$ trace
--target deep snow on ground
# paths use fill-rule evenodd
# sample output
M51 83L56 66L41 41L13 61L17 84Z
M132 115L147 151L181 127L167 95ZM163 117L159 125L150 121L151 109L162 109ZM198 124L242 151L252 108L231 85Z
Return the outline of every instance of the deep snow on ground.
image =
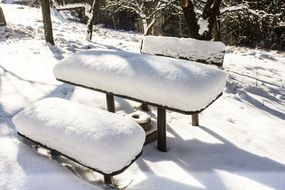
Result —
M285 189L285 59L285 55L281 53L243 48L227 47L224 64L225 70L228 74L228 81L222 97L200 115L200 127L190 127L190 117L173 112L167 112L167 134L168 152L164 153L157 151L155 142L144 147L144 153L128 170L115 177L119 184L128 184L127 189L279 189ZM0 28L0 181L0 189L23 189L27 190L42 189L99 189L106 188L93 180L99 180L99 176L94 173L87 172L90 183L82 180L57 162L46 158L19 141L16 136L15 126L10 122L13 116L28 105L46 97L60 97L91 106L106 109L105 98L103 94L61 83L56 81L52 73L53 66L60 60L68 55L83 49L92 48L121 49L138 53L142 36L133 32L116 31L96 26L92 42L85 41L85 25L64 20L61 16L54 12L52 17L56 47L50 46L44 42L40 10L23 6L1 4L9 26ZM116 108L119 114L125 114L133 112L138 103L116 97ZM153 122L155 126L155 107L150 114L153 118Z

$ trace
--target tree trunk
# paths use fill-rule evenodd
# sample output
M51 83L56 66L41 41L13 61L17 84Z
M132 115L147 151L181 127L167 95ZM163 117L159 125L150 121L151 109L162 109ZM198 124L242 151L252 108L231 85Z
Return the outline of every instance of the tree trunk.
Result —
M148 35L149 31L148 22L147 24L147 19L143 18L142 17L143 31L144 35Z
M181 5L185 19L188 25L189 29L189 33L190 37L197 39L206 40L211 40L212 36L212 32L214 27L216 24L216 20L219 16L220 12L219 10L221 2L221 0L207 0L207 1L203 9L202 16L203 19L208 21L209 25L208 26L208 31L207 31L200 35L199 32L200 26L198 25L198 21L194 6L192 2L192 0L181 0Z
M1 7L0 8L0 26L6 26L7 25L4 14Z
M91 8L89 12L90 13L87 24L87 35L86 39L89 40L93 39L92 38L93 29L93 25L95 22L95 18L96 20L99 11L100 5L100 0L94 0Z
M41 0L42 12L43 21L44 29L44 33L46 42L50 43L50 44L54 45L53 33L52 29L52 25L50 13L50 1L48 0Z
M199 31L198 20L196 14L194 10L194 6L192 2L192 0L181 0L181 5L184 16L189 28L189 34L191 38L199 39Z
M214 41L221 41L221 28L220 19L218 18L217 17L216 22L214 33Z
M215 0L212 6L210 11L210 15L208 21L209 19L209 37L208 37L210 41L211 37L212 31L215 25L219 27L221 27L217 25L221 24L216 20L219 18L220 14L220 10L221 0Z

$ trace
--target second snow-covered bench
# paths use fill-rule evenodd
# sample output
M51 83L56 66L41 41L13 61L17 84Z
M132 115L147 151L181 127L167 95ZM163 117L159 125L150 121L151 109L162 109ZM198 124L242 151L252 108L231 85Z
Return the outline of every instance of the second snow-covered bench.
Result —
M20 112L13 118L18 134L26 139L41 145L77 162L104 175L105 179L110 179L111 176L121 173L141 155L142 149L145 139L145 135L144 131L137 123L130 119L119 115L102 110L86 106L66 100L57 98L47 98L36 103Z
M68 83L106 93L107 97L107 107L109 111L114 112L114 95L152 105L157 107L158 117L158 149L162 151L166 151L166 109L190 115L199 113L205 109L219 97L221 96L226 82L226 75L222 70L214 66L210 66L196 62L180 59L151 55L141 54L115 50L87 50L72 55L59 62L54 69L55 77L59 80ZM223 58L223 52L224 44L215 42L212 46L206 43L205 54L203 59L222 64ZM172 55L178 57L186 58L183 54ZM195 47L191 47L191 42L190 47L186 46L195 53ZM200 53L196 53L193 57L198 59ZM167 46L165 45L166 50L156 53L161 54L167 50ZM145 53L151 48L144 48ZM150 38L150 47L154 47L151 44ZM194 41L194 45L199 42ZM145 41L142 46L146 46ZM170 48L170 53L174 50ZM204 45L199 47L203 49Z

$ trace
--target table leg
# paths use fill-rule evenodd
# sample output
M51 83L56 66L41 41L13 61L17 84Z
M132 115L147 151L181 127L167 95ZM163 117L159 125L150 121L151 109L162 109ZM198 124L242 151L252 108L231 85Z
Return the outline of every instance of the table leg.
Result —
M192 117L192 126L199 126L199 118L198 114L193 114Z
M107 184L112 185L113 183L113 177L109 175L104 175L104 183Z
M115 110L114 97L112 94L106 94L107 109L110 113L111 112L115 113Z
M157 121L158 137L158 150L163 151L161 152L166 152L166 112L165 108L159 106L157 109Z

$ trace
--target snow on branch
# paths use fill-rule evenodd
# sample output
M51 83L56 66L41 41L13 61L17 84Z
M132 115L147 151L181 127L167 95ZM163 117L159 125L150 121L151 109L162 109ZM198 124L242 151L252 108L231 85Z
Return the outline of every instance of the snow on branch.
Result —
M221 8L220 13L223 14L230 12L240 11L244 11L244 10L252 14L261 18L263 18L269 16L279 16L283 14L281 12L276 14L269 13L263 10L259 10L251 9L247 3L245 4L239 4L231 6L228 6Z
M233 6L229 6L222 8L221 7L220 13L223 14L227 12L239 11L245 9L249 8L248 7L244 5L237 5Z
M55 8L58 10L67 10L81 8L85 8L87 4L80 3L76 3L74 4L70 4L60 5Z
M106 7L103 9L112 9L113 12L116 12L124 10L128 10L138 15L141 21L143 26L144 34L147 34L149 30L153 25L155 22L157 14L174 3L176 1L174 0L121 0L117 1L113 0L109 0L111 1L108 1Z

